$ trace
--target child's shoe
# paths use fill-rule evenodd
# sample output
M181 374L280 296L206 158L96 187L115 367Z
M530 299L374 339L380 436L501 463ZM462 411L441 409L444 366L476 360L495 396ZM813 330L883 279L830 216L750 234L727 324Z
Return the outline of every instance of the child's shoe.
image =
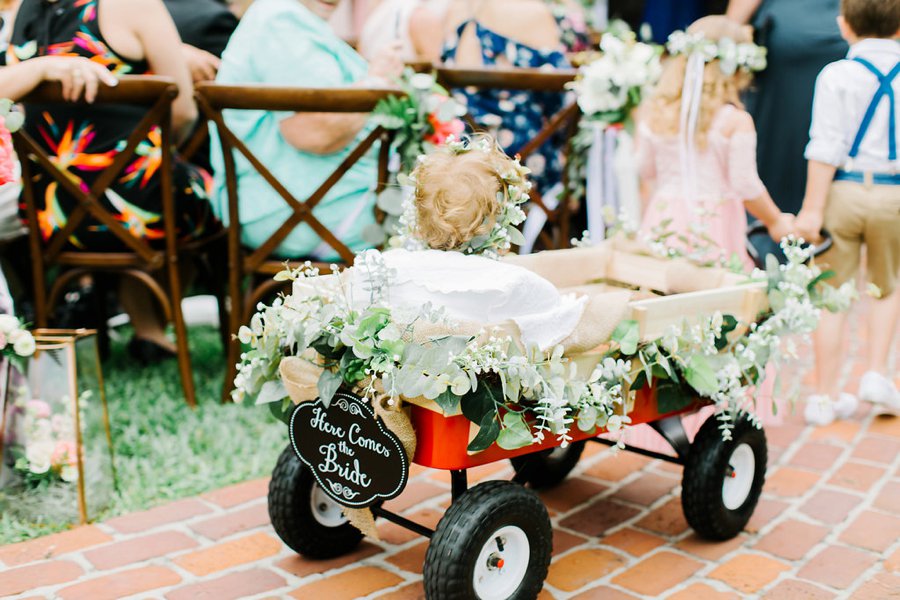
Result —
M827 395L813 395L808 397L806 403L804 411L804 416L807 424L818 426L827 426L833 422L835 418L835 406Z
M880 373L873 371L868 371L863 376L860 383L859 394L860 399L874 404L881 413L900 415L900 394L892 381Z

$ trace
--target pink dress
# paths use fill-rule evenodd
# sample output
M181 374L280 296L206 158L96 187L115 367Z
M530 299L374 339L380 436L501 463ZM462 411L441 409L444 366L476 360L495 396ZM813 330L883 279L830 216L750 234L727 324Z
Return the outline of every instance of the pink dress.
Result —
M640 231L647 234L668 219L672 222L666 228L676 234L693 231L698 234L698 224L706 237L720 249L721 256L727 259L735 253L748 268L754 266L745 250L746 215L743 201L761 196L766 190L757 173L755 132L739 132L726 137L721 131L736 109L733 105L724 105L716 114L708 132L706 146L697 149L695 164L696 178L694 188L698 194L692 199L685 199L686 186L679 155L679 142L676 136L655 135L643 124L637 129L640 148L640 177L645 180L655 180L656 187L644 214ZM637 425L627 431L625 442L629 445L674 455L671 448L649 425ZM772 425L781 424L781 419L772 411L772 402L775 372L769 368L764 382L757 395L756 413L764 424ZM713 407L707 407L682 419L690 440L714 411ZM671 237L667 244L685 245Z
M655 180L656 187L645 211L641 227L642 233L649 233L666 220L672 220L667 229L677 233L690 233L689 237L696 239L698 235L706 237L720 249L721 256L728 260L735 253L749 269L753 264L745 250L746 215L743 201L759 197L766 190L757 173L755 132L738 132L726 137L722 132L724 126L737 109L730 104L719 109L710 126L705 147L696 146L694 197L686 198L686 191L691 188L682 171L678 137L657 135L642 124L638 130L640 154L640 177L644 180ZM667 243L686 249L685 244L671 237Z

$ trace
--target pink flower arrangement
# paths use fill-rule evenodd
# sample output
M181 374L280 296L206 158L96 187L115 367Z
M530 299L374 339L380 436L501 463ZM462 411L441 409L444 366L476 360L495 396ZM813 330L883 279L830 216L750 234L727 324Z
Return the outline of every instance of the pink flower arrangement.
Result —
M438 110L427 115L428 121L433 130L432 134L425 136L424 140L436 146L444 144L450 137L459 139L464 131L465 125L463 121L457 118L452 119L448 121L440 121L438 115Z
M13 147L11 134L6 124L6 118L0 115L0 186L12 182L16 180L15 173L15 156Z

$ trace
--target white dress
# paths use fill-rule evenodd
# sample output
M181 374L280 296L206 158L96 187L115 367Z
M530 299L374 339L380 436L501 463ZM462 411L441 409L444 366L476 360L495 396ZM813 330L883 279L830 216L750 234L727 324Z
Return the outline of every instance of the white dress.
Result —
M543 350L550 349L568 337L579 323L587 301L586 297L560 293L553 284L529 270L504 262L458 252L433 250L415 251L396 249L382 253L385 265L395 272L386 295L387 301L393 308L417 311L429 302L434 308L444 307L448 319L481 323L487 326L513 320L519 328L522 341L526 346L536 345ZM374 282L368 270L357 265L352 270L351 286L354 306L365 307L370 300L368 292Z

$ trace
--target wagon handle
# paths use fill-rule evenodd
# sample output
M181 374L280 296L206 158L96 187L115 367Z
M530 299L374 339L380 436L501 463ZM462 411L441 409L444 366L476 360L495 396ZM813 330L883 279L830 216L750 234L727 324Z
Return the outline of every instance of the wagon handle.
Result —
M746 248L749 255L757 265L764 264L755 246L749 241L752 236L763 234L768 235L768 230L762 222L757 222L748 227L746 234ZM829 231L823 228L820 232L821 241L814 245L814 249L810 258L818 257L832 247L833 243L833 239Z

